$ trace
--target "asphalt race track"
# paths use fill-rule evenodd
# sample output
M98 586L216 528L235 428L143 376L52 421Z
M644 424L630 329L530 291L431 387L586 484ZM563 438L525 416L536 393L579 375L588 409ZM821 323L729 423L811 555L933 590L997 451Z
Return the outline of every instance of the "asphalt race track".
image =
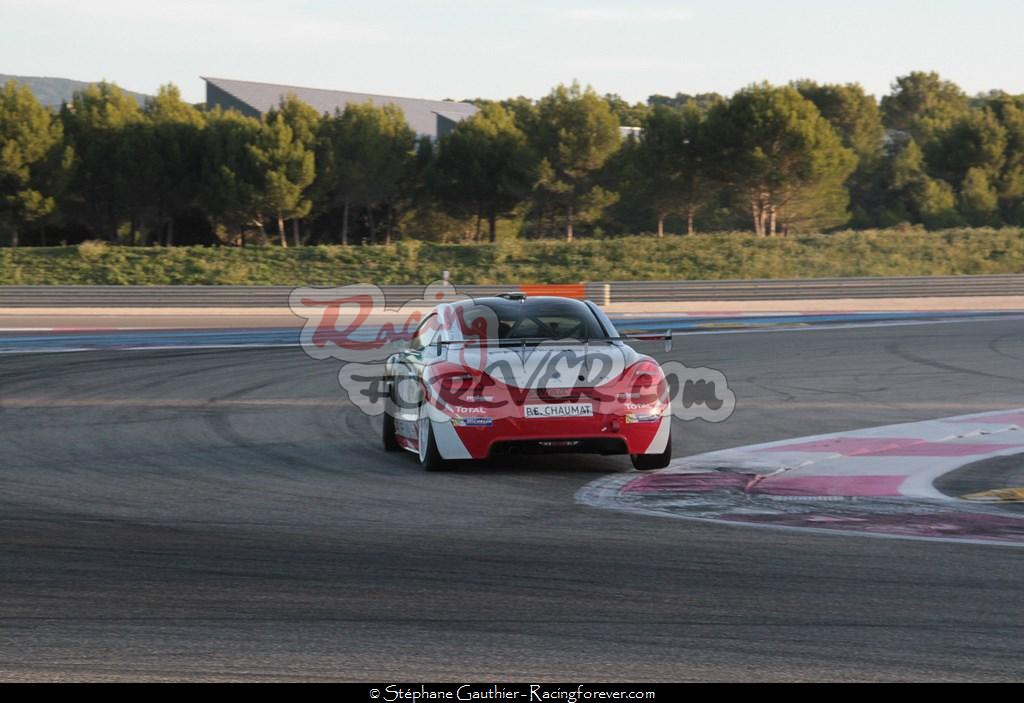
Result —
M185 351L114 351L0 356L0 680L40 679L653 680L1024 679L1024 549L748 529L603 511L574 503L576 490L604 474L629 470L627 457L544 457L426 474L409 454L386 454L379 449L378 422L343 402L334 362L310 360L297 348ZM1003 319L838 329L679 336L672 357L724 371L737 397L737 412L722 424L677 421L673 431L676 457L789 437L1024 406L1024 321Z

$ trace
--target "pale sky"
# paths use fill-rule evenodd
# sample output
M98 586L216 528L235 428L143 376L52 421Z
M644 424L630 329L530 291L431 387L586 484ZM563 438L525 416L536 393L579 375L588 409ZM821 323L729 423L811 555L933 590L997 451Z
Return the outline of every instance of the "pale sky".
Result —
M480 0L362 0L358 2L309 0L0 0L0 73L113 81L128 89L152 94L163 83L174 82L193 103L205 99L201 75L413 97L444 98L543 96L555 84L577 80L636 102L654 93L729 92L756 81L783 83L803 76L825 82L859 82L876 95L887 93L893 77L915 70L936 70L972 94L994 88L1024 94L1024 3L1019 0L771 0L651 0L633 3L598 0L521 0L515 3Z

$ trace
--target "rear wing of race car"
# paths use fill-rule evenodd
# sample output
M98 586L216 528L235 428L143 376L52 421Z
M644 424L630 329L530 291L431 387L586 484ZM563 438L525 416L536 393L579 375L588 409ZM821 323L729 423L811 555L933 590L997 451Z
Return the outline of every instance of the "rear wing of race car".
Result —
M664 350L666 353L671 351L673 346L673 332L669 329L663 333L645 332L623 335L621 339L636 341L664 341Z
M591 343L622 343L632 341L654 342L664 341L664 352L671 352L673 344L672 330L667 330L663 333L645 332L623 335L615 337L593 337L581 339L568 338L585 346ZM512 339L494 340L490 339L452 340L436 340L434 344L436 348L436 353L440 355L443 347L455 344L465 344L488 345L492 342L496 342L498 346L509 346L518 345L522 347L524 351L526 346L548 342L563 341L545 337L525 337Z

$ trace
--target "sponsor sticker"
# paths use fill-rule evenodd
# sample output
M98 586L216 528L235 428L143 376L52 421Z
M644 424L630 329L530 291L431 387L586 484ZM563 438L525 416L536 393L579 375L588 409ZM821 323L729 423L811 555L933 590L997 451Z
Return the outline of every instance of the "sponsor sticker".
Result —
M465 418L457 417L452 417L451 421L453 426L460 427L489 427L493 426L493 418L487 417L469 417Z
M636 414L630 413L625 416L625 420L627 424L648 423L653 423L661 421L661 415L657 414Z

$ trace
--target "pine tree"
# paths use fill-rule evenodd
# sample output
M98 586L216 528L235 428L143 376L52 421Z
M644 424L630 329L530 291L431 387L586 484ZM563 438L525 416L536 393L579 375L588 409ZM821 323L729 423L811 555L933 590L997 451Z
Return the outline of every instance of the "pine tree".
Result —
M139 186L148 179L152 164L145 133L144 116L137 102L114 84L98 83L76 92L71 103L62 107L61 116L67 136L75 151L77 162L72 187L80 218L95 232L117 242L123 224L129 223L133 230L137 224L135 215L145 190Z
M276 113L262 125L259 142L254 151L259 166L263 173L264 183L262 196L264 209L276 221L279 240L282 247L288 247L284 221L304 217L310 212L311 202L305 192L315 178L315 157L313 151L295 138L295 134L281 113Z
M263 229L264 183L259 155L262 124L258 121L234 111L223 111L216 109L208 115L203 141L203 154L199 200L215 229L225 229L224 238L244 246L246 228L252 226Z
M160 88L158 94L147 103L145 109L152 140L151 148L154 162L150 180L153 217L157 229L166 229L165 244L174 244L174 218L197 201L201 176L204 114L181 99L178 88L170 84Z
M64 185L72 164L73 151L64 144L62 125L49 110L41 106L28 88L11 79L0 90L0 230L7 230L11 246L18 246L20 233L26 227L41 221L55 210L57 197Z
M320 130L321 116L314 108L298 99L294 94L289 94L281 99L278 105L267 114L267 122L272 123L280 118L292 131L292 140L301 145L304 150L314 154L314 160ZM300 220L308 215L314 204L310 196L310 204L305 214L292 216L292 237L294 246L301 246L300 227Z
M349 104L346 109L325 120L322 125L318 151L319 171L315 188L318 198L329 208L342 207L341 243L348 244L351 210L356 207L364 207L367 217L370 242L375 242L376 236L375 209L383 204L390 209L415 161L416 135L409 127L400 108L391 104L380 107L368 104ZM394 218L390 218L386 235L390 237L390 227Z
M560 85L537 104L537 121L531 136L534 148L540 156L538 187L542 198L564 214L566 239L571 242L574 237L574 226L581 218L592 220L617 199L617 195L597 186L593 179L607 161L622 145L618 120L605 100L591 88L582 89L577 82L570 86Z
M471 118L460 123L439 141L437 158L433 174L436 192L451 213L474 214L488 221L488 239L492 242L496 241L496 222L498 217L506 215L527 199L534 181L535 163L525 135L515 123L511 114L498 104L485 107Z
M709 141L716 146L713 168L717 180L747 207L757 235L771 236L791 228L806 229L840 225L848 219L845 181L856 167L857 156L844 146L839 136L814 105L791 87L775 87L761 83L740 91L728 101L714 106L708 113L706 131Z
M628 152L628 168L633 176L625 179L630 199L649 203L655 214L658 237L664 236L664 220L671 215L681 215L687 220L687 233L694 233L694 217L714 196L714 189L706 171L702 130L703 115L695 105L675 109L659 105L655 107L644 121L639 139L628 141L625 148Z

